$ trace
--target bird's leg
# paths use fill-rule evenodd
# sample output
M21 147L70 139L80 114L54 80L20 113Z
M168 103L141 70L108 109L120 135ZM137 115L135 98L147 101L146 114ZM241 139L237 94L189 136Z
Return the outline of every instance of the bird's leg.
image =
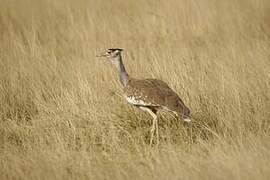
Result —
M153 123L150 131L151 135L150 140L150 146L152 146L154 134L154 133L156 129L157 139L158 137L157 142L157 146L159 143L158 130L157 115L156 113L155 113L150 109L146 107L141 107L143 106L139 107L141 109L148 112L153 118Z
M156 131L157 141L157 147L159 144L159 135L158 128L158 124L157 117L155 123L156 129L155 127Z
M151 135L150 142L150 146L152 146L153 141L154 133L156 129L157 120L157 116L155 116L157 115L153 116L153 122L151 130Z
M153 123L151 129L151 135L150 142L150 146L152 146L154 135L154 134L156 130L157 140L157 145L159 144L158 129L157 116L153 111L149 109L148 111L151 115L153 118Z

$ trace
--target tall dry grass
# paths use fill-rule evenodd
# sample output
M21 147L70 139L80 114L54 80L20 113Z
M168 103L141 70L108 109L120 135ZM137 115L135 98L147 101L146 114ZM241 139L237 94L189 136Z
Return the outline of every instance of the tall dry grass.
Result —
M104 1L80 0L39 0L1 0L0 15L0 179L161 179L270 179L270 8L269 0L229 0L225 1L209 0L196 1L192 0L146 0L128 1L124 0ZM124 61L130 74L137 78L154 77L166 81L182 98L190 108L196 121L188 125L174 119L167 114L162 114L159 121L161 141L160 147L149 147L149 129L151 122L151 117L127 104L121 96L121 88L115 71L108 62L95 59L96 51L109 47L120 47L125 49Z

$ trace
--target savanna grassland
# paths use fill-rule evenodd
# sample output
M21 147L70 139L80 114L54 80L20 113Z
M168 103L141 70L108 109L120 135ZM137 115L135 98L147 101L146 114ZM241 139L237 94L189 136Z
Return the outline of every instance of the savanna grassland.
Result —
M270 179L270 0L152 0L138 0L134 1L120 0L23 0L0 0L0 179L40 180L55 179L92 179L97 180L124 179L185 179L200 180L217 179L222 180L233 179ZM191 110L195 121L187 125L167 113L161 113L159 121L160 146L149 147L149 137L152 117L129 105L121 95L122 91L116 71L108 61L95 58L98 51L111 47L125 48L123 56L129 74L137 78L158 78L167 82L180 96Z

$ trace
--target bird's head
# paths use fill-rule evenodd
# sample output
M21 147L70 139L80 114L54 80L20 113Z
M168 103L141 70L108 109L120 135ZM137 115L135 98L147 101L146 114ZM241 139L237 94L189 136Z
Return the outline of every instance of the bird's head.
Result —
M121 59L121 54L123 50L124 49L116 48L110 48L108 49L103 51L98 54L97 57L104 57L111 61L111 63L117 66L119 65L120 57Z
M105 57L111 59L115 58L121 55L121 53L123 50L124 49L116 48L110 48L108 49L104 51L103 51L96 56L99 57Z

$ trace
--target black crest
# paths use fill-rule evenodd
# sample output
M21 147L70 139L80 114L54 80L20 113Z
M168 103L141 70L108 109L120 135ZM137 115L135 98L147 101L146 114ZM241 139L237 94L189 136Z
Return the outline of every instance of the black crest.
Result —
M119 51L123 51L123 49L119 48L109 48L108 50L114 51L119 50Z

